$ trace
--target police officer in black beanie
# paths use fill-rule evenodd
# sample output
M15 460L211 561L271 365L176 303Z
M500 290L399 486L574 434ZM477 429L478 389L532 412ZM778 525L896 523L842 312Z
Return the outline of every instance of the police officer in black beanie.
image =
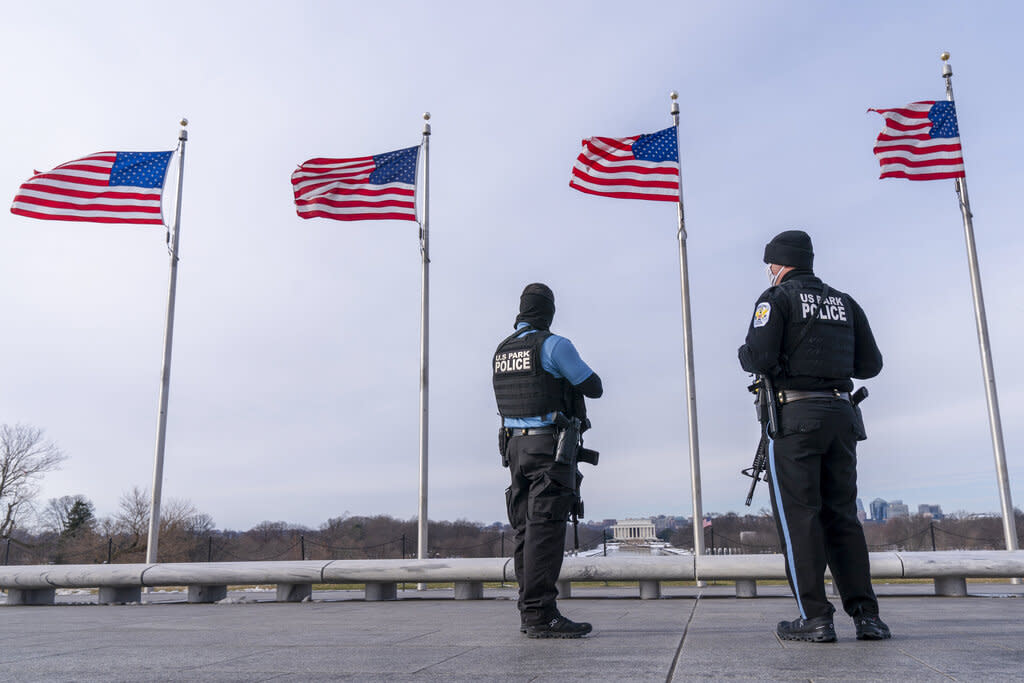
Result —
M759 296L739 359L743 370L771 378L775 384L779 428L769 444L768 477L774 514L784 552L787 576L799 610L799 618L777 624L780 639L834 643L833 607L826 597L823 574L829 566L846 612L853 618L858 639L875 640L890 638L890 630L879 617L879 607L870 580L869 558L863 530L856 514L856 442L866 438L859 407L851 402L852 378L865 379L876 376L882 368L882 358L863 310L851 296L830 287L813 274L813 250L810 237L804 231L790 230L776 235L765 247L764 260L771 287Z
M524 287L514 332L496 348L493 365L493 386L502 423L498 437L503 463L510 469L511 485L506 491L507 516L514 531L514 566L519 589L520 630L532 638L580 638L592 631L591 624L573 622L560 614L556 605L558 579L563 559L567 521L576 499L577 471L575 464L555 462L558 429L555 425L557 413L573 418L573 394L577 391L590 398L599 398L603 392L601 380L582 360L570 340L549 332L555 310L554 295L548 286L537 282Z

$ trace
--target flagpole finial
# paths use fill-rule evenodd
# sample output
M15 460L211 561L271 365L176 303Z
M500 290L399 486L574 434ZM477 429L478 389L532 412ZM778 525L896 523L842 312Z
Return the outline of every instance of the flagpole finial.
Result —
M429 121L432 115L428 112L424 112L422 116L425 121L423 131L423 135L431 135L431 127Z
M945 51L941 53L940 58L943 62L947 62L948 61L950 57L950 53L947 51Z
M949 63L950 53L947 51L943 51L940 56L940 58L943 62L942 67L942 74L945 79L947 79L947 84L952 75L952 71L951 67Z
M181 127L179 134L179 141L184 141L188 139L188 136L186 128L188 124L188 120L186 117L182 117L179 122Z
M671 105L670 113L673 117L675 125L678 125L679 108L678 103L678 92L674 90L670 91Z
M188 123L189 123L187 118L183 117L182 117L180 121L180 125L184 128L185 127L187 127Z

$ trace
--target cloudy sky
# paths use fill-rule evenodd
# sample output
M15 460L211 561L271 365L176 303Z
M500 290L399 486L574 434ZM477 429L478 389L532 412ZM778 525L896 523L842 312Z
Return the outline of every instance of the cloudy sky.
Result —
M1024 331L1021 281L1022 89L1007 85L1018 68L1023 9L1014 2L650 2L479 3L191 2L7 3L0 32L4 105L0 184L10 199L30 174L96 151L172 149L181 115L190 118L163 496L190 500L223 528L246 529L266 519L310 525L344 514L417 515L420 266L416 223L303 220L295 215L288 176L309 157L370 155L419 143L423 111L431 111L430 518L501 521L507 473L499 466L489 360L496 343L510 331L523 284L546 281L558 297L554 330L569 337L604 381L605 397L592 403L588 445L602 451L601 467L584 470L588 518L691 514L675 206L670 203L615 200L579 194L567 182L582 137L649 133L671 125L668 92L679 90L704 510L741 512L758 429L736 354L764 279L762 245L781 229L804 228L814 237L817 271L836 288L852 293L868 313L886 363L863 408L870 438L860 446L860 496L939 504L948 512L1000 510L961 221L952 182L880 181L871 147L883 121L866 109L944 97L939 52L951 52L1011 482L1018 507L1024 499L1024 368L1014 361ZM29 220L0 212L0 422L37 425L70 456L62 470L44 478L41 499L82 493L107 515L128 488L151 486L168 272L164 229ZM770 504L761 487L753 511Z

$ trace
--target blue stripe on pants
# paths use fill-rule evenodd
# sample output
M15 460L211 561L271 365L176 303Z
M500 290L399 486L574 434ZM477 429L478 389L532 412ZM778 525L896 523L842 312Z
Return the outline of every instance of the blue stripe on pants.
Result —
M783 503L781 499L781 490L776 472L774 446L774 440L769 438L768 454L773 486L776 496L776 506L783 531L783 541L785 546L787 562L790 569L790 575L793 585L793 589L801 617L806 621L807 617L802 604L796 573L793 552L793 548Z

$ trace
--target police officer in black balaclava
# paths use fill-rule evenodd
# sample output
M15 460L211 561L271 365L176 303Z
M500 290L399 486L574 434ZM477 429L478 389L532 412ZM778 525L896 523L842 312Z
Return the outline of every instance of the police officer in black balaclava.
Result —
M514 534L514 563L519 589L520 630L532 638L579 638L591 632L591 624L573 622L560 614L556 604L558 578L563 559L567 521L576 499L577 473L575 464L554 461L558 430L555 425L557 413L573 418L574 391L593 399L604 393L599 376L581 359L572 342L549 331L555 310L554 295L545 284L535 283L524 287L514 333L499 344L493 359L493 386L502 423L499 439L503 463L510 467L511 485L506 491L507 512Z
M826 565L830 568L845 611L853 618L858 639L875 640L890 638L890 630L879 617L879 607L870 580L869 558L863 530L856 513L856 442L866 438L859 408L851 402L852 378L865 379L876 376L882 368L882 358L863 310L851 296L830 287L813 274L813 250L810 237L804 231L790 230L778 234L765 246L764 257L770 286L758 300L739 359L743 370L771 378L775 385L779 419L778 432L769 443L767 470L773 509L785 555L787 576L800 612L798 619L778 623L777 632L781 639L826 642L836 641L833 619L834 608L827 598L823 581Z

